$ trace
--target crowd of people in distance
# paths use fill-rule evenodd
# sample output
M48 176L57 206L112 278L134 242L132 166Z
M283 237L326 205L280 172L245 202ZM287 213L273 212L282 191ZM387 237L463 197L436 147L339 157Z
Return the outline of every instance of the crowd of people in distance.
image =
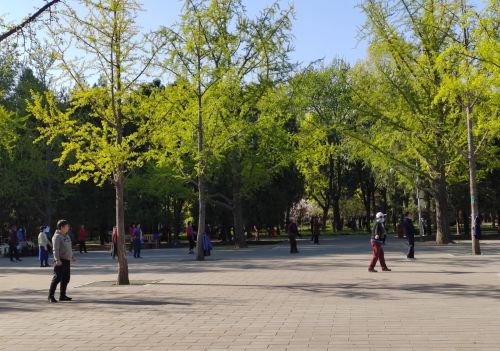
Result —
M71 227L67 220L59 220L52 236L49 226L41 226L37 237L39 262L41 267L50 267L49 260L51 254L53 258L53 275L49 290L48 300L52 303L60 301L71 301L72 299L65 294L70 278L71 262L76 260L73 254L73 244ZM368 272L378 272L375 268L376 264L380 264L382 271L391 271L385 261L384 248L387 238L387 231L385 225L386 214L378 212L375 217L371 230L370 243L373 253L368 268ZM183 230L188 242L189 254L193 254L197 241L201 239L201 248L205 256L210 256L213 246L211 241L213 235L217 235L220 240L223 231L218 227L207 226L203 234L199 235L196 228L190 220ZM29 240L26 230L23 226L13 226L9 230L8 241L9 257L12 262L22 261L19 252ZM141 224L135 223L129 226L128 233L128 249L135 259L142 259L141 253L144 242L144 236ZM407 260L415 260L415 230L412 215L407 211L401 223L408 245ZM290 218L286 231L290 247L290 254L299 254L297 240L301 236L296 218ZM309 223L312 243L318 245L323 224L322 219L318 216L312 216ZM88 252L86 243L89 237L89 233L84 224L78 230L76 241L80 254L84 254ZM119 249L117 228L114 227L111 234L111 255L114 260L117 256ZM261 238L257 225L252 225L250 232L253 239L257 242ZM267 232L269 239L279 235L279 227L269 226ZM357 218L351 217L347 225L355 229ZM59 300L55 300L55 291L60 285L60 293Z

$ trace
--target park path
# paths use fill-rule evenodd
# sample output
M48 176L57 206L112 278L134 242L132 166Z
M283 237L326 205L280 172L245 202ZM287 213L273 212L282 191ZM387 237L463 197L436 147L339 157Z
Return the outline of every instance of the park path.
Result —
M391 239L387 246L387 261L393 272L367 273L367 265L370 258L368 237L344 236L323 240L320 246L314 246L307 239L299 242L300 255L290 256L286 244L253 247L242 250L216 249L206 262L194 262L184 249L143 250L144 260L129 258L131 279L144 285L117 287L106 283L115 279L116 266L107 253L95 252L84 255L76 254L78 261L74 266L68 294L76 301L53 305L46 303L46 293L50 278L50 269L37 268L35 258L28 258L19 264L0 259L0 350L18 351L59 349L84 351L117 350L414 350L500 350L500 242L494 241L482 244L484 256L470 257L468 242L442 247L417 243L416 262L408 262L404 257L405 244L397 239Z

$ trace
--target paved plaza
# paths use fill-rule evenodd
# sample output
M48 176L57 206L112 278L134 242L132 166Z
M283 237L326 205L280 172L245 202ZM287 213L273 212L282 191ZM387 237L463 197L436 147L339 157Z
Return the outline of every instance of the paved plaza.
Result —
M343 236L324 240L316 247L307 240L299 241L300 254L291 256L287 244L255 246L242 250L217 248L205 262L195 262L185 249L144 250L142 261L129 256L131 281L146 285L112 286L109 282L116 278L116 264L106 252L76 253L68 293L75 301L68 303L48 304L46 298L52 270L37 267L36 258L25 258L22 263L12 263L7 259L0 259L0 350L24 351L63 350L93 351L100 350L410 350L500 350L500 241L482 242L483 256L472 257L468 242L437 247L430 243L417 245L415 262L407 261L404 254L406 247L403 241L391 237L386 248L387 263L393 272L368 273L367 266L371 256L368 236Z

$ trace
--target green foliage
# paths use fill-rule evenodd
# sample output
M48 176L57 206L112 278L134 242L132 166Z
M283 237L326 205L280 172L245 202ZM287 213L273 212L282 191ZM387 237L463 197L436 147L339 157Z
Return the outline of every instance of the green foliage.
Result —
M401 180L409 186L413 185L417 176L431 183L445 173L450 181L464 173L464 154L467 149L466 126L463 114L465 91L474 92L474 99L481 103L477 111L484 110L477 118L479 123L476 132L478 136L492 133L489 139L498 133L496 97L486 95L499 95L493 88L498 69L486 62L495 62L491 57L480 59L480 52L484 52L483 45L489 45L495 52L490 35L494 33L487 25L475 27L470 38L470 48L464 51L462 29L479 15L473 11L462 14L461 1L411 1L403 3L396 1L363 1L360 6L367 15L366 34L371 39L370 58L355 67L352 78L356 87L354 99L359 107L358 133L353 136L359 141L357 150L363 158L369 159L374 166L386 172L390 169L397 169ZM401 16L392 16L395 12Z
M11 153L14 146L18 137L15 126L14 115L12 112L8 112L4 107L0 105L0 149L3 149L10 153Z
M155 92L148 96L137 91L137 80L144 71L136 67L138 56L143 50L141 42L135 39L138 32L134 22L139 6L135 1L83 1L88 11L84 17L79 16L73 9L68 8L64 18L68 20L52 35L67 34L77 39L77 43L86 50L86 55L76 62L67 61L60 43L55 43L59 67L71 76L75 85L67 105L62 106L50 92L43 96L37 94L29 109L44 124L40 129L40 139L46 139L49 144L57 137L62 137L62 153L57 159L60 165L69 160L69 170L74 174L67 182L75 183L91 180L101 186L106 180L116 183L127 173L136 167L142 166L149 154L143 151L149 141L147 137L151 126L149 122L151 115L151 100L158 98ZM87 82L95 72L101 75L100 85L89 86Z
M280 12L277 2L264 10L254 19L249 19L241 1L216 0L208 1L186 1L179 25L175 28L165 28L163 32L169 56L163 67L174 76L175 83L167 88L167 109L173 112L171 120L166 118L159 129L163 135L168 135L167 139L159 135L158 139L170 155L177 155L179 160L185 159L179 155L190 153L192 158L200 162L195 166L198 174L210 169L213 160L221 159L230 142L235 142L248 125L239 116L244 115L250 106L235 109L234 104L245 95L245 86L249 77L256 80L280 78L286 71L288 57L292 8ZM198 145L197 132L203 133L202 145ZM202 125L198 125L200 114Z
M437 66L443 79L439 92L434 100L444 102L450 107L457 120L461 120L462 125L466 123L466 108L470 112L473 128L474 139L479 142L474 153L478 156L478 160L488 160L485 164L485 170L491 170L499 166L498 159L498 151L494 146L494 142L500 135L500 121L499 117L500 93L497 88L500 83L500 49L498 27L498 8L492 3L481 13L473 7L464 4L461 8L461 16L457 21L460 26L461 30L455 34L447 49L438 57ZM460 180L468 179L466 170L460 169L455 176ZM466 147L462 152L463 158L467 160Z
M358 185L352 182L354 172L353 165L354 158L349 148L348 140L344 131L355 120L354 107L352 101L352 87L349 76L350 68L348 64L341 60L335 60L329 66L309 67L292 80L293 93L296 97L294 109L298 119L297 150L296 164L304 177L307 196L315 201L322 208L325 225L330 208L333 207L335 226L340 231L341 224L340 201L343 197L352 196Z

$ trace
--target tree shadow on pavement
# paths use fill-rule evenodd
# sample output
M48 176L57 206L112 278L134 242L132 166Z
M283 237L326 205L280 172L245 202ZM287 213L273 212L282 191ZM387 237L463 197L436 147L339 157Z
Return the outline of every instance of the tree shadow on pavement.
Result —
M403 299L401 292L413 293L413 295L409 294L404 294L404 299L414 299L421 298L421 294L431 294L433 295L472 298L488 298L496 300L500 297L500 293L495 286L485 285L470 285L451 283L423 284L392 284L388 285L386 281L374 281L372 282L349 283L327 284L287 284L283 285L251 284L228 284L178 283L156 283L153 285L189 286L222 287L248 289L248 288L261 289L281 290L283 289L318 294L342 297L344 298L386 300L399 300Z
M109 289L104 291L101 289L97 290L89 289L70 289L69 293L73 295L73 301L54 304L47 303L47 290L26 290L16 289L9 291L3 292L0 301L0 313L7 312L42 312L49 309L60 308L69 308L80 311L87 312L92 312L98 310L101 312L127 312L140 310L141 311L159 311L178 306L182 308L188 307L194 304L194 300L167 296L163 296L157 292L155 296L146 296L144 292L136 291L137 296L131 297L134 292L122 293L117 292L109 293Z

